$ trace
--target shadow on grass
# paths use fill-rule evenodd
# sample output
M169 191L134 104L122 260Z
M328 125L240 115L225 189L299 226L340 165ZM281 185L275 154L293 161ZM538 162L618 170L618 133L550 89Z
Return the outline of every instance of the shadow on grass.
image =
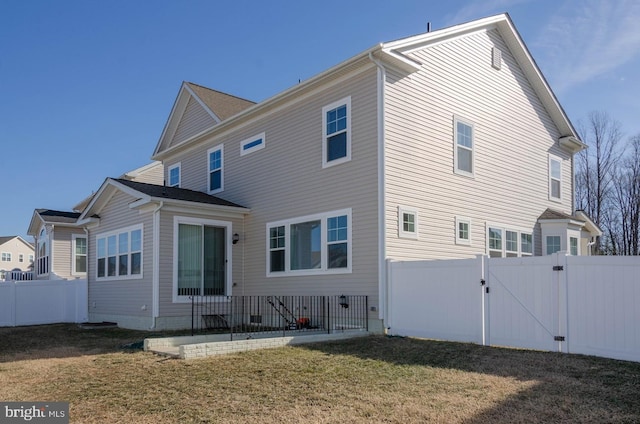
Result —
M153 337L165 337L171 335L183 335L185 332L176 332L166 333L130 330L115 328L104 328L84 329L74 324L54 324L48 325L13 327L0 327L0 363L22 360L29 360L49 358L62 358L118 352L135 352L143 350L143 339Z
M557 353L489 347L472 344L394 337L371 336L343 341L302 345L302 348L323 352L328 355L347 355L370 361L381 361L405 367L426 367L456 370L468 373L476 373L527 382L526 389L510 395L505 399L464 422L469 424L500 423L550 423L581 422L640 423L640 363L613 360L582 355L572 355Z

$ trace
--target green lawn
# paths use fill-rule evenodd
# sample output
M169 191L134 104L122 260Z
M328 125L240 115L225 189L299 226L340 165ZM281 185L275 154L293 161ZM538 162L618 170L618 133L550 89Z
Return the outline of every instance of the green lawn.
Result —
M147 333L116 329L82 330L72 324L0 329L0 398L6 401L69 401L72 422L91 423L234 423L381 423L564 423L568 422L627 423L640 422L640 364L591 357L484 347L475 345L377 336L260 351L188 361L164 358L136 349Z

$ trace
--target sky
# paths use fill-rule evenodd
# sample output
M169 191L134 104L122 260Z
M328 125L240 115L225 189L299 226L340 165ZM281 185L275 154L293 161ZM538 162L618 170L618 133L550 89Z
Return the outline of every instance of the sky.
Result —
M377 44L426 32L428 21L434 30L507 11L571 121L578 125L592 110L604 111L620 123L626 136L640 134L640 0L481 0L477 1L399 0L250 1L246 0L118 0L106 1L84 0L0 0L0 236L19 235L25 238L35 208L67 210L98 189L106 177L115 177L149 163L183 80L255 101L262 101Z

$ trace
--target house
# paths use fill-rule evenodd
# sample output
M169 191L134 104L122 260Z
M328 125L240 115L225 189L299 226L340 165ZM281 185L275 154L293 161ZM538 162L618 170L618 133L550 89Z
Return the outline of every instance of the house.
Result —
M91 194L73 207L73 211L61 211L46 209L35 209L27 233L35 238L36 249L35 273L38 280L62 280L86 278L88 249L87 242L87 230L77 222L79 217L95 194ZM156 184L163 184L164 170L161 162L156 161L121 175L119 178L130 181L138 181Z
M29 243L19 236L6 236L4 237L0 237L0 271L10 271L18 269L22 271L28 271L33 267L34 259L34 249L33 245Z
M565 250L581 255L599 230L585 215L574 212L574 155L585 147L506 13L447 28L377 45L263 102L255 103L191 83L183 83L152 158L164 165L166 186L107 178L76 221L88 231L89 314L92 320L116 321L121 327L161 329L187 327L191 319L190 295L218 296L221 302L229 295L368 295L370 329L381 332L384 327L388 260L466 258L478 255L525 257Z

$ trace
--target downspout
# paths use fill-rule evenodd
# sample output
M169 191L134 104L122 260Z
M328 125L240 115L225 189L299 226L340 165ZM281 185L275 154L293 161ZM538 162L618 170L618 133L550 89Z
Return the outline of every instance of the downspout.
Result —
M89 303L90 295L89 296L90 288L89 281L90 269L89 265L90 261L89 258L91 258L90 252L89 233L88 229L83 226L82 228L85 234L86 238L86 274L85 279L86 277L87 292L86 297L87 295L87 307L85 312L86 314L86 321L89 321L89 317L90 301Z
M152 285L152 325L150 329L153 330L156 328L156 321L159 315L159 274L160 252L160 242L159 238L160 230L160 210L163 206L165 202L161 201L157 208L153 209L153 234L152 241L153 245L152 254L153 258Z
M378 229L378 277L379 305L378 318L388 322L387 314L388 310L387 299L388 290L387 285L386 240L386 199L385 156L385 127L384 123L385 113L385 98L386 70L380 61L374 58L371 51L368 58L377 66L377 88L378 154Z

